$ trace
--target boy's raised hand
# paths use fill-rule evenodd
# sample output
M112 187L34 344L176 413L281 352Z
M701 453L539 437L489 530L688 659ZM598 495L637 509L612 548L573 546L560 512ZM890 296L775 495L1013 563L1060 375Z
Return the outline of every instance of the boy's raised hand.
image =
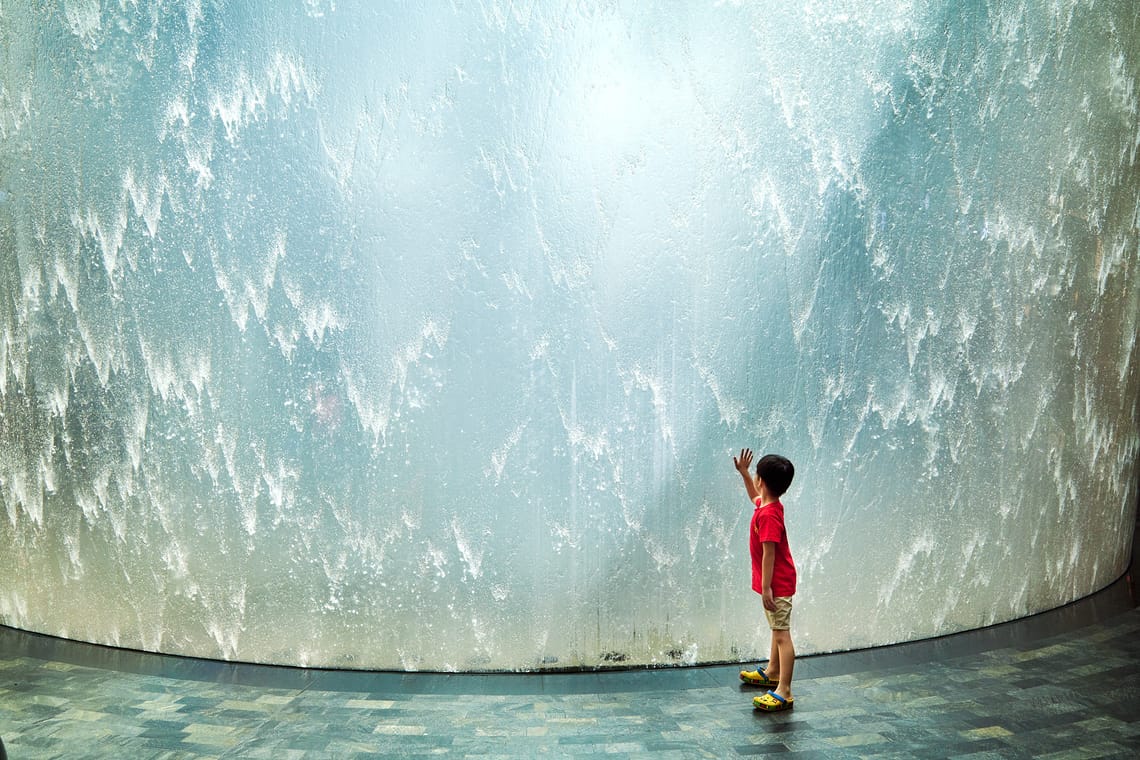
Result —
M752 460L752 451L747 448L742 449L739 457L733 457L734 464L743 481L750 502L755 505L759 495L757 485L749 471Z

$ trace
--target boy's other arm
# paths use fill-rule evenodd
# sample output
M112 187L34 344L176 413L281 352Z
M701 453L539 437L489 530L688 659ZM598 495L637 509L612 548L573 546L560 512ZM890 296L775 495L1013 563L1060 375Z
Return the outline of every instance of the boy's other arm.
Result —
M762 578L763 585L762 594L763 605L768 611L776 611L775 597L772 588L772 583L775 559L775 542L767 541L763 543L762 569L763 573Z
M742 477L750 501L754 506L759 494L755 482L749 471L752 459L752 451L746 448L741 450L739 458L733 457L734 466Z

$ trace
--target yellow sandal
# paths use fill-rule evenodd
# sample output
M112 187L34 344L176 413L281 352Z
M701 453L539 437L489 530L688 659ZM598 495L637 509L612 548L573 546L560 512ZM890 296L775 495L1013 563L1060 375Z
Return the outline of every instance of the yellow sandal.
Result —
M761 669L754 671L740 671L740 680L749 685L767 688L773 688L778 685L778 681L768 678Z
M786 699L769 690L766 694L754 698L753 703L754 708L769 712L774 712L788 710L794 708L794 699Z

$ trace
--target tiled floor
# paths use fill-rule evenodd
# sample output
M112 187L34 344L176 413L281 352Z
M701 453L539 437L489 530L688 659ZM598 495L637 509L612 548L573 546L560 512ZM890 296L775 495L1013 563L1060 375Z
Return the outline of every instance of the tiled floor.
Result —
M0 732L11 760L46 758L332 758L434 756L719 758L770 754L785 757L963 757L1140 758L1140 619L1130 582L1124 580L1107 597L1016 624L915 645L803 660L797 666L796 709L786 714L762 714L750 709L754 691L738 684L734 667L587 674L467 676L348 673L240 666L117 652L0 629Z

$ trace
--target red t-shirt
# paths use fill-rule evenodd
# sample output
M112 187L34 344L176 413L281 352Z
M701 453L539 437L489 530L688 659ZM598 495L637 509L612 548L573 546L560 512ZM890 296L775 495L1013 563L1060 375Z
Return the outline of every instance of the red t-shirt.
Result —
M775 597L790 597L795 594L797 577L796 570L791 554L784 522L784 511L782 503L778 500L763 507L759 506L759 497L751 522L750 531L750 552L752 560L752 589L758 593L763 593L763 542L771 542L775 544L775 557L771 587Z

